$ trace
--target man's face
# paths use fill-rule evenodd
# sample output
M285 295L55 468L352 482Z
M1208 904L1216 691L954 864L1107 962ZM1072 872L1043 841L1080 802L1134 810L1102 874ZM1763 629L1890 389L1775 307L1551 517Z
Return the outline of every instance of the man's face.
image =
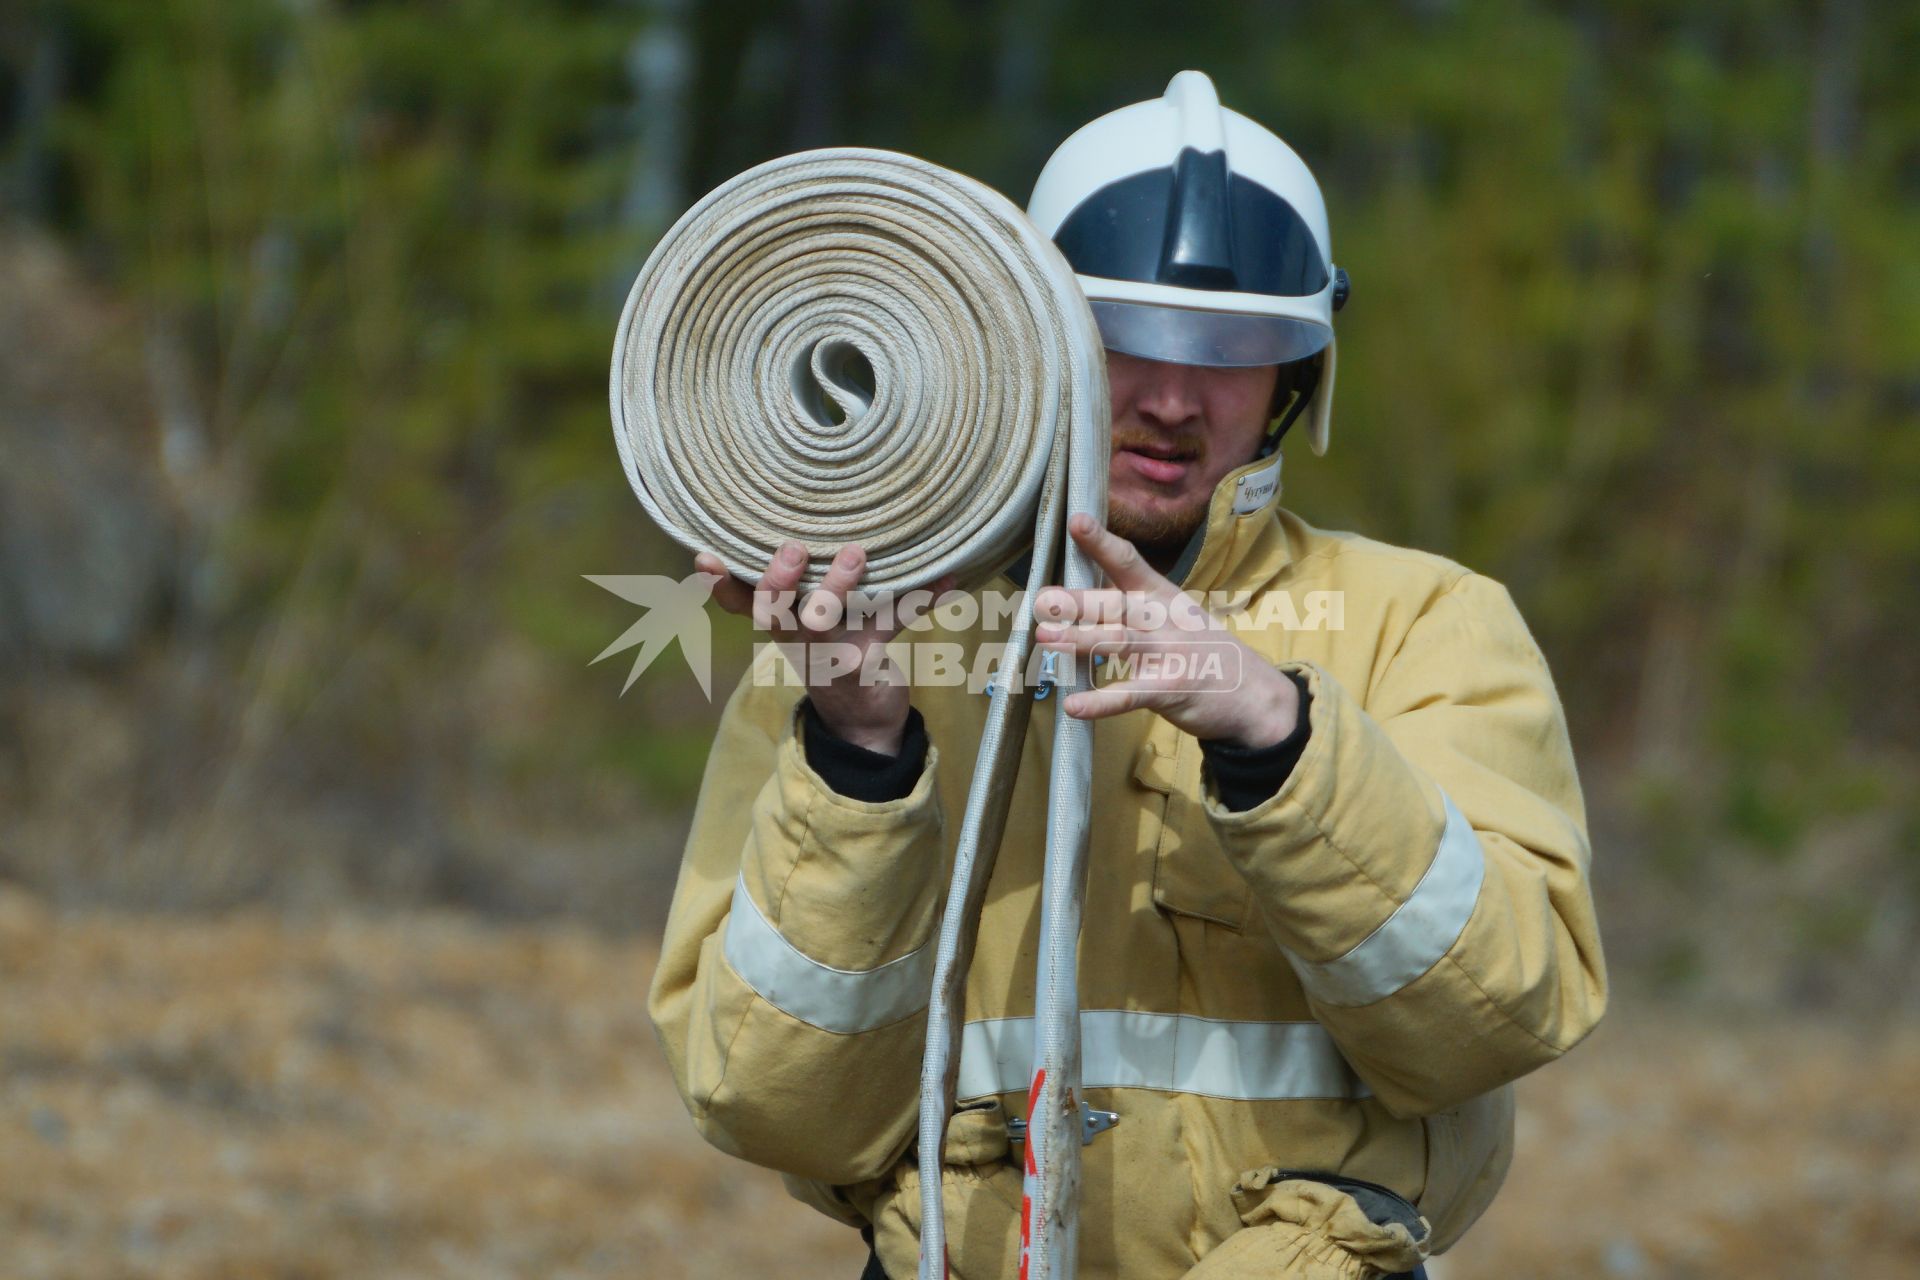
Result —
M1109 350L1106 357L1112 409L1112 449L1109 474L1108 525L1116 533L1135 543L1150 560L1164 560L1176 555L1205 520L1212 492L1223 476L1252 459L1268 426L1278 373L1277 367L1215 368L1152 361Z

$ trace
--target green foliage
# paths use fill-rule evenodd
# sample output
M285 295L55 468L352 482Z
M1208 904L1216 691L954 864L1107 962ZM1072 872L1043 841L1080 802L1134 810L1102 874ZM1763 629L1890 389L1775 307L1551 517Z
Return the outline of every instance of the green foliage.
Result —
M605 367L618 300L653 235L701 190L769 154L827 142L901 147L979 175L1019 199L1057 139L1092 115L1157 92L1180 66L1206 66L1230 104L1281 131L1321 175L1355 301L1343 314L1334 452L1290 467L1288 502L1311 519L1441 550L1509 582L1555 665L1579 739L1666 779L1649 811L1708 814L1757 850L1790 851L1819 816L1865 802L1850 753L1879 756L1881 786L1912 785L1920 659L1920 431L1920 99L1909 87L1920 5L1453 0L1281 7L832 1L289 3L284 0L51 0L0 29L7 88L44 46L67 67L45 142L51 217L186 350L213 451L241 495L209 528L213 631L251 653L263 628L308 637L299 706L321 705L356 662L379 662L402 715L503 628L551 654L575 759L619 760L682 799L698 777L696 741L638 729L613 667L584 668L618 624L580 573L685 569L624 493L604 414ZM0 158L24 191L30 117L0 117ZM484 739L455 703L434 713Z

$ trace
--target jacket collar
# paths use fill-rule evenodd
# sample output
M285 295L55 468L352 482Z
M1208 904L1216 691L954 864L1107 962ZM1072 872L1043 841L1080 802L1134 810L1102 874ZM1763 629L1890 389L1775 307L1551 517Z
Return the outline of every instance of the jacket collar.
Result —
M1206 521L1194 536L1168 576L1178 587L1195 592L1228 589L1253 589L1266 583L1291 559L1290 545L1276 516L1280 501L1283 456L1277 447L1271 453L1258 457L1224 476L1211 495ZM1031 562L1030 550L1002 571L1015 587L1024 587Z
M1277 449L1230 472L1218 483L1209 501L1208 517L1168 576L1180 587L1193 592L1256 585L1270 577L1288 558L1287 542L1275 517L1282 488L1283 454Z

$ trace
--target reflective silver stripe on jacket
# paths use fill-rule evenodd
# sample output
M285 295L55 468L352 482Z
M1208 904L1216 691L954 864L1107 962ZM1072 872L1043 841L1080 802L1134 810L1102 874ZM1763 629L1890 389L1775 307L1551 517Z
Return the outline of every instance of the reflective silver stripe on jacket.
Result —
M794 1017L831 1033L854 1034L892 1024L919 1012L928 1003L933 959L930 943L871 970L847 971L820 963L797 949L766 919L752 899L742 879L737 880L723 944L725 958L736 974L765 1000Z
M1473 829L1448 796L1440 792L1447 819L1433 859L1411 894L1374 932L1341 957L1319 964L1288 954L1306 992L1315 999L1336 1006L1359 1007L1390 996L1430 970L1453 947L1472 915L1485 875L1484 851Z
M1195 1016L1120 1010L1083 1010L1081 1014L1083 1085L1088 1088L1135 1088L1245 1100L1366 1097L1368 1092L1339 1052L1327 1030L1315 1022L1226 1021ZM957 1096L963 1099L1027 1090L1033 1063L1033 1018L1021 1017L968 1022L964 1028Z

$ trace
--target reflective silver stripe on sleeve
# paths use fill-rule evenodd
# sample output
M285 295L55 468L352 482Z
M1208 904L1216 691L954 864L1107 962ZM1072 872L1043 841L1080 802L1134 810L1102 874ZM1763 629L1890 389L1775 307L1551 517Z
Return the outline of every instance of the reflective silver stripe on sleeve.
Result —
M741 880L737 880L723 942L724 955L729 965L757 994L789 1015L829 1032L851 1035L896 1023L923 1009L928 1004L934 956L931 943L866 972L842 970L818 962L794 947L762 914Z
M1411 894L1374 932L1341 957L1324 963L1314 963L1288 953L1302 984L1311 997L1331 1005L1356 1008L1390 996L1430 970L1452 948L1472 916L1485 875L1484 851L1474 830L1449 797L1441 791L1446 822L1431 864Z
M1134 1088L1244 1100L1368 1097L1368 1093L1321 1024L1311 1022L1222 1021L1195 1016L1118 1010L1086 1010L1081 1013L1083 1085L1089 1088ZM1022 1017L969 1022L963 1029L957 1097L974 1098L1027 1090L1033 1063L1034 1019Z

